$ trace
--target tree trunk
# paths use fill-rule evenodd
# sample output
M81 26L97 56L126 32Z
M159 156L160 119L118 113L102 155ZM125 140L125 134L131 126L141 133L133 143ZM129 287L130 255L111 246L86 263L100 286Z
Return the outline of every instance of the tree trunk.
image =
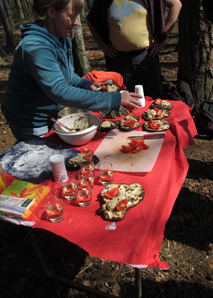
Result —
M179 56L178 75L178 79L187 82L191 88L196 107L199 107L202 102L207 99L213 100L213 46L212 48L213 40L213 26L212 22L209 18L207 12L211 10L211 5L209 0L204 3L208 2L207 7L205 10L203 4L205 0L184 0L182 3L182 8L179 19Z
M6 11L10 25L12 30L16 29L15 28L15 25L13 19L12 10L10 4L7 0L4 0L4 3Z
M2 1L0 1L0 17L2 21L3 26L5 31L6 37L6 47L10 49L14 49L15 47L15 40L14 38L12 29L9 22L8 17L6 13L4 5Z
M73 51L74 63L75 71L78 75L82 77L83 76L89 71L91 70L91 68L87 58L85 48L83 35L81 23L79 15L78 17L78 21L79 25L75 27L74 32L74 38L72 39Z
M25 19L22 7L20 0L16 0L17 8L18 8L19 20L24 20Z

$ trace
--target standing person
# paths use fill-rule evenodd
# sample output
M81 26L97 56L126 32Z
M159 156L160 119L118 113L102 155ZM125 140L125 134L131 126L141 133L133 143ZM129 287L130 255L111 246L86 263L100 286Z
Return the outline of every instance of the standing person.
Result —
M161 73L158 55L163 48L166 42L168 36L171 31L173 26L177 19L182 5L179 0L108 0L102 1L98 0L94 0L93 5L87 17L88 25L93 36L100 48L105 54L107 70L112 70L121 74L124 79L124 83L129 91L133 91L136 84L143 84L145 95L155 99L159 97L162 98L162 94ZM164 20L164 12L165 6L169 8L166 23Z
M11 129L18 141L34 135L42 137L52 128L51 117L56 117L59 110L64 106L79 108L90 110L118 110L120 105L135 108L140 107L135 94L127 92L123 94L117 93L112 94L110 93L94 92L101 83L93 83L81 78L74 72L72 50L72 45L70 37L72 33L73 27L78 25L77 17L84 5L84 0L34 0L34 10L42 19L26 25L21 25L22 39L16 48L9 78L8 86L6 90L2 106L3 113Z

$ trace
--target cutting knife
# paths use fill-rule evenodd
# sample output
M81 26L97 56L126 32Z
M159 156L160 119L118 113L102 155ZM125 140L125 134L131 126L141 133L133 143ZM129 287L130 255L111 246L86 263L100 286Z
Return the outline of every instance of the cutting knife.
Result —
M165 138L166 136L166 134L162 133L158 133L160 134L147 134L139 136L129 136L128 139L141 139L139 138L146 139L152 139Z

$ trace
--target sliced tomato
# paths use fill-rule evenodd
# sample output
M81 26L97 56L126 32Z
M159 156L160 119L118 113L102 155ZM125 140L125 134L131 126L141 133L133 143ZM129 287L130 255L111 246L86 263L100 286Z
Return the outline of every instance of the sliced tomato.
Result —
M144 144L144 139L137 138L139 139L131 139L131 145L135 147L140 146L143 142Z
M154 123L156 122L152 119L149 119L149 123Z
M120 150L124 153L128 153L131 152L134 148L134 146L130 145L122 145L122 149Z
M157 105L162 103L162 99L159 98L155 100L155 102Z
M133 153L137 153L142 151L143 147L142 146L139 146L135 147L132 151Z
M86 147L80 149L81 153L85 153L86 154L91 151L92 151L92 150Z
M83 156L83 159L87 161L89 161L93 159L94 153L92 152L89 153Z
M149 123L150 128L155 129L157 129L161 127L161 124L157 123L151 119L150 118Z
M82 148L81 150L81 154L82 153L86 154L83 156L83 159L89 161L90 159L91 161L94 155L94 152L90 149L86 148Z
M128 203L128 199L125 199L121 200L121 201L117 203L116 207L115 207L117 211L123 211L126 207Z
M147 144L143 143L141 143L141 147L145 150L149 149L149 146Z
M145 145L144 139L139 139L141 138L137 139L131 139L131 144L136 147L141 146L143 150L144 149L146 150L149 149L149 147L146 143Z
M106 192L104 192L104 196L108 198L109 199L111 199L117 197L119 193L119 188L117 187L113 187L115 188L112 188Z
M156 116L158 117L162 116L162 110L160 109L159 108L157 112L156 110Z
M127 120L124 122L124 126L125 125L130 127L135 125L134 124L136 123L136 120L132 119L131 120Z
M107 91L107 88L104 84L102 87L102 91L105 91L103 92Z

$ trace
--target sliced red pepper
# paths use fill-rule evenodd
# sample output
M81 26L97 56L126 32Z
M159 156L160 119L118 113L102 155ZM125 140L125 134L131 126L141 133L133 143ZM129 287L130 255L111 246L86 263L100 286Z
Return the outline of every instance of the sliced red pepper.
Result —
M108 198L109 199L111 199L118 196L119 192L119 188L117 187L113 187L115 188L112 188L106 192L104 192L104 196Z
M124 123L124 125L129 126L129 127L134 126L134 125L136 122L137 121L133 119L131 120L126 120Z
M123 211L126 207L128 203L128 199L125 199L121 200L121 201L117 203L116 207L115 207L117 211Z

